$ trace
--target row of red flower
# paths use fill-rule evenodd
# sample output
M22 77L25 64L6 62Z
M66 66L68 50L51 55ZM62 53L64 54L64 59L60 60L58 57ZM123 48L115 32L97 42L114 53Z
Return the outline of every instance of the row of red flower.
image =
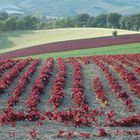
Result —
M0 67L3 63L4 64L11 61L17 61L15 60L8 59L2 60L0 58Z
M62 138L72 139L73 138L82 138L86 139L91 138L93 139L99 137L104 137L109 136L109 139L111 138L110 136L120 136L124 135L125 137L125 135L129 136L127 135L132 136L136 136L140 135L140 131L138 130L118 130L110 131L110 132L105 129L105 128L101 128L97 131L99 132L89 133L91 132L79 132L71 131L59 130L57 133L57 137Z
M129 67L131 67L135 64L133 63L135 62L131 61L131 57L127 55L126 54L126 58L124 54L124 56L122 55L115 55L113 56L104 56L100 58L102 60L110 65L121 64L125 65Z
M124 64L129 65L128 64L124 62L124 63L122 61L124 59L119 59L120 61L116 61L116 60L115 56L111 56L113 57L102 57L101 60L106 62L108 64L112 66L113 66L113 67L119 74L121 78L124 82L128 84L128 88L139 96L138 97L140 96L140 83L137 79L134 73L133 72L129 72L125 66L122 64ZM137 64L130 63L132 64L128 66L131 66L132 68L136 73L136 75L138 75L139 77L140 73L140 67L136 65L139 64L140 60L140 59L136 58L138 59L135 60ZM130 61L132 58L133 61L132 57L131 59L129 57ZM125 58L124 60L126 60Z
M99 117L101 113L99 110L94 110L87 107L89 106L86 105L79 109L77 109L69 108L68 110L64 111L56 111L56 110L52 112L50 111L46 112L43 114L37 111L33 111L33 110L27 113L23 112L24 111L18 112L17 112L10 108L4 109L3 108L3 112L0 115L0 125L9 124L12 122L21 121L26 121L26 120L30 121L34 121L38 120L41 122L47 119L54 121L62 122L66 125L68 125L72 123L72 125L76 127L83 126L92 126L94 122L95 127L96 126L111 126L115 127L134 126L140 126L140 114L134 115L124 118L117 120L115 119L115 115L113 111L110 111L106 114L104 114L104 117L106 117L106 121L101 124L98 123L98 117Z
M108 63L112 64L114 63L117 62L117 63L120 62L123 64L127 65L128 66L134 66L134 64L140 64L140 54L119 54L121 55L117 54L119 55L108 55L94 56L79 57L76 57L76 59L81 60L84 64L88 64L92 62L91 61L90 59L99 58L97 59L102 60ZM114 60L114 62L112 63L112 60Z
M128 84L128 88L140 97L140 83L133 72L129 72L125 66L122 64L124 63L118 64L122 61L118 62L114 62L116 61L113 56L112 59L108 60L110 59L108 57L106 62L114 67L115 70L119 73L121 78L124 82ZM140 61L139 57L135 57L138 59L135 59L135 62L138 64L133 64L131 65L132 69L132 71L134 70L139 77L140 73L140 69L139 65ZM131 60L129 57L130 61L133 60L131 56ZM108 63L109 62L111 63Z
M52 90L51 95L51 99L50 97L49 103L52 103L54 108L55 109L59 107L63 100L64 96L64 88L66 80L65 81L66 77L66 73L67 75L66 70L66 65L64 59L60 58L57 59L58 65L58 72L54 81Z
M136 79L135 75L131 72L128 72L126 68L122 65L117 65L114 67L116 71L121 75L119 76L123 79L122 80L126 82L129 86L128 88L139 96L137 97L140 97L140 82Z
M77 60L69 58L70 63L72 63L73 67L73 73L72 88L72 98L74 103L79 107L84 106L82 105L88 104L86 96L84 95L84 91L85 89L83 84L83 80L82 69L81 65Z
M111 112L108 112L107 116L107 120L105 125L103 126L115 126L113 127L122 126L120 127L127 126L127 127L130 126L128 127L133 126L140 126L140 114L130 116L119 120L116 120L115 117L116 114L114 112L110 111Z
M124 67L127 66L132 68L132 71L133 69L136 73L136 75L140 76L140 65L139 67L140 60L137 58L134 62L131 60L134 60L130 57L125 58L125 59L120 56L120 57L115 56L111 56L109 57L102 57L101 60L105 61L107 64L115 66L115 65L119 66L117 65L123 65Z
M138 76L140 76L140 66L134 66L133 68L137 75Z
M10 124L12 122L29 120L30 121L34 121L39 120L41 123L44 120L48 119L53 121L54 120L59 122L63 122L65 125L69 125L69 123L71 123L76 127L83 125L86 126L92 126L90 125L94 122L95 125L98 126L97 116L99 116L99 111L91 109L89 109L88 105L84 106L83 106L79 109L69 108L68 110L64 111L60 111L54 110L53 112L51 111L46 112L43 114L36 110L31 110L31 111L27 113L23 112L25 111L17 112L11 108L9 108L3 109L3 111L0 115L0 123L1 125L6 124Z
M0 75L6 70L7 70L13 67L18 61L14 60L6 60L4 64L3 62L0 66Z
M119 58L120 62L119 61L117 62L114 58L113 56L112 59L109 59L107 56L106 58L106 62L114 67L114 68L120 75L120 76L124 82L125 81L129 86L129 89L138 95L139 98L140 94L140 83L135 76L135 74L132 74L134 73L128 71L123 64L127 64L126 63L122 63L122 61L124 59L120 59ZM133 64L129 65L133 68L137 75L139 75L140 73L139 66L134 66ZM137 62L139 62L140 60L137 58L138 59ZM105 58L101 59L104 60L105 60ZM120 63L121 61L121 64L118 63ZM124 60L126 60L125 58Z
M52 75L53 65L54 61L53 58L49 58L49 60L48 58L44 67L43 67L41 71L39 76L37 78L34 85L33 85L30 95L28 96L27 103L29 113L31 111L37 110L37 106L40 101L40 96L43 92L46 87L47 83L48 85L49 80Z
M101 82L99 77L96 77L93 81L93 90L96 95L96 96L100 101L103 105L108 106L109 106L107 99L106 94L103 88L102 82Z
M111 88L114 94L115 92L116 96L116 97L122 99L127 106L128 106L128 110L131 111L133 111L133 103L129 95L125 92L124 92L122 87L119 83L117 79L115 77L110 71L108 67L106 66L105 65L102 60L94 59L93 60L103 71L106 78L108 79L109 85Z
M13 83L12 80L17 77L20 73L26 66L30 64L30 61L33 59L25 59L27 60L23 60L18 63L11 69L10 69L9 73L8 73L2 77L1 81L0 82L0 93L4 91L6 89Z
M127 65L128 66L132 66L136 64L140 64L140 55L138 54L129 54L127 55L112 55L111 58L118 62L122 62L120 63ZM109 56L108 58L110 58Z
M31 77L36 70L36 67L39 65L40 61L41 60L34 60L30 66L27 70L23 75L24 76L21 76L16 87L15 88L13 92L13 96L11 96L8 100L8 107L11 107L19 101L19 97L20 97L27 84L31 79Z

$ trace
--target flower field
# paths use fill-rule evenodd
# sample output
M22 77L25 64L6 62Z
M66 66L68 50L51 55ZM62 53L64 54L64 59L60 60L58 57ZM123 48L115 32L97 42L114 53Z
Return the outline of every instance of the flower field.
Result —
M131 35L122 35L115 37L103 37L99 38L83 39L76 40L66 41L59 42L46 44L42 45L38 45L26 48L20 49L19 49L12 51L9 50L8 52L4 53L1 52L0 55L0 59L4 59L17 58L23 56L21 57L37 55L54 52L60 52L67 51L78 50L92 48L98 48L110 46L116 45L120 45L132 43L139 43L140 41L140 34L133 34Z
M48 139L112 139L140 139L140 60L140 54L129 54L125 55L106 55L98 56L59 58L55 59L49 58L46 60L27 58L29 59L11 60L0 60L0 116L0 136L3 140L6 139L14 140L19 139L35 139L39 140Z

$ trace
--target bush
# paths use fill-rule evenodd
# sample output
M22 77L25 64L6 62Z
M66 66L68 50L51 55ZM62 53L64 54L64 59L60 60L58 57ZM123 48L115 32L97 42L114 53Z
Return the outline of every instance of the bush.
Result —
M117 31L113 31L112 35L113 37L117 37Z

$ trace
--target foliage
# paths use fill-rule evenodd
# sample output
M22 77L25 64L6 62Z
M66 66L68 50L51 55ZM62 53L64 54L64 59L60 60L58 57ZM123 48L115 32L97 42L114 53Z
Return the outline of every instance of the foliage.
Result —
M52 19L48 19L45 17L29 15L25 16L11 16L6 13L2 13L4 12L0 13L0 22L1 28L0 26L0 31L22 30L34 30L47 29L62 28L81 27L98 27L117 28L126 29L130 30L134 30L138 31L140 28L140 14L138 14L130 16L123 16L117 13L103 14L96 16L96 17L88 15L87 13L80 14L76 16L71 17L67 17Z
M11 16L6 13L2 12L1 14L0 12L0 32L5 31L20 30L31 30L42 29L44 26L45 25L41 22L40 17L32 16L33 15L21 16Z
M115 31L117 30L113 31L112 36L115 37L117 36L117 31Z
M48 21L46 24L46 28L57 28L80 27L97 27L112 28L116 28L132 30L138 31L140 28L140 14L138 14L130 16L123 16L119 14L115 13L106 14L102 14L95 17L93 16L91 16L85 13L72 17L68 17L60 19L57 19L53 21Z

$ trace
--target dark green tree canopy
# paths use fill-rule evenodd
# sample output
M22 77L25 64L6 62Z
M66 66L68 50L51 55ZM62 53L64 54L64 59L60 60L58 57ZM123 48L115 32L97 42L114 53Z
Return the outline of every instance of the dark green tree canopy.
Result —
M119 28L119 22L122 16L120 14L114 13L112 13L107 16L107 20L110 27L111 26L113 28Z
M129 16L123 16L117 13L103 14L99 15L95 17L85 13L72 17L70 17L51 19L48 20L46 17L38 16L27 15L25 16L11 16L4 12L1 12L0 15L0 32L6 31L17 30L34 30L45 29L62 28L81 27L96 27L111 28L115 28L131 30L136 30L136 31L140 30L140 14L133 15Z
M0 20L6 20L8 17L8 13L4 12L1 12L0 15Z

